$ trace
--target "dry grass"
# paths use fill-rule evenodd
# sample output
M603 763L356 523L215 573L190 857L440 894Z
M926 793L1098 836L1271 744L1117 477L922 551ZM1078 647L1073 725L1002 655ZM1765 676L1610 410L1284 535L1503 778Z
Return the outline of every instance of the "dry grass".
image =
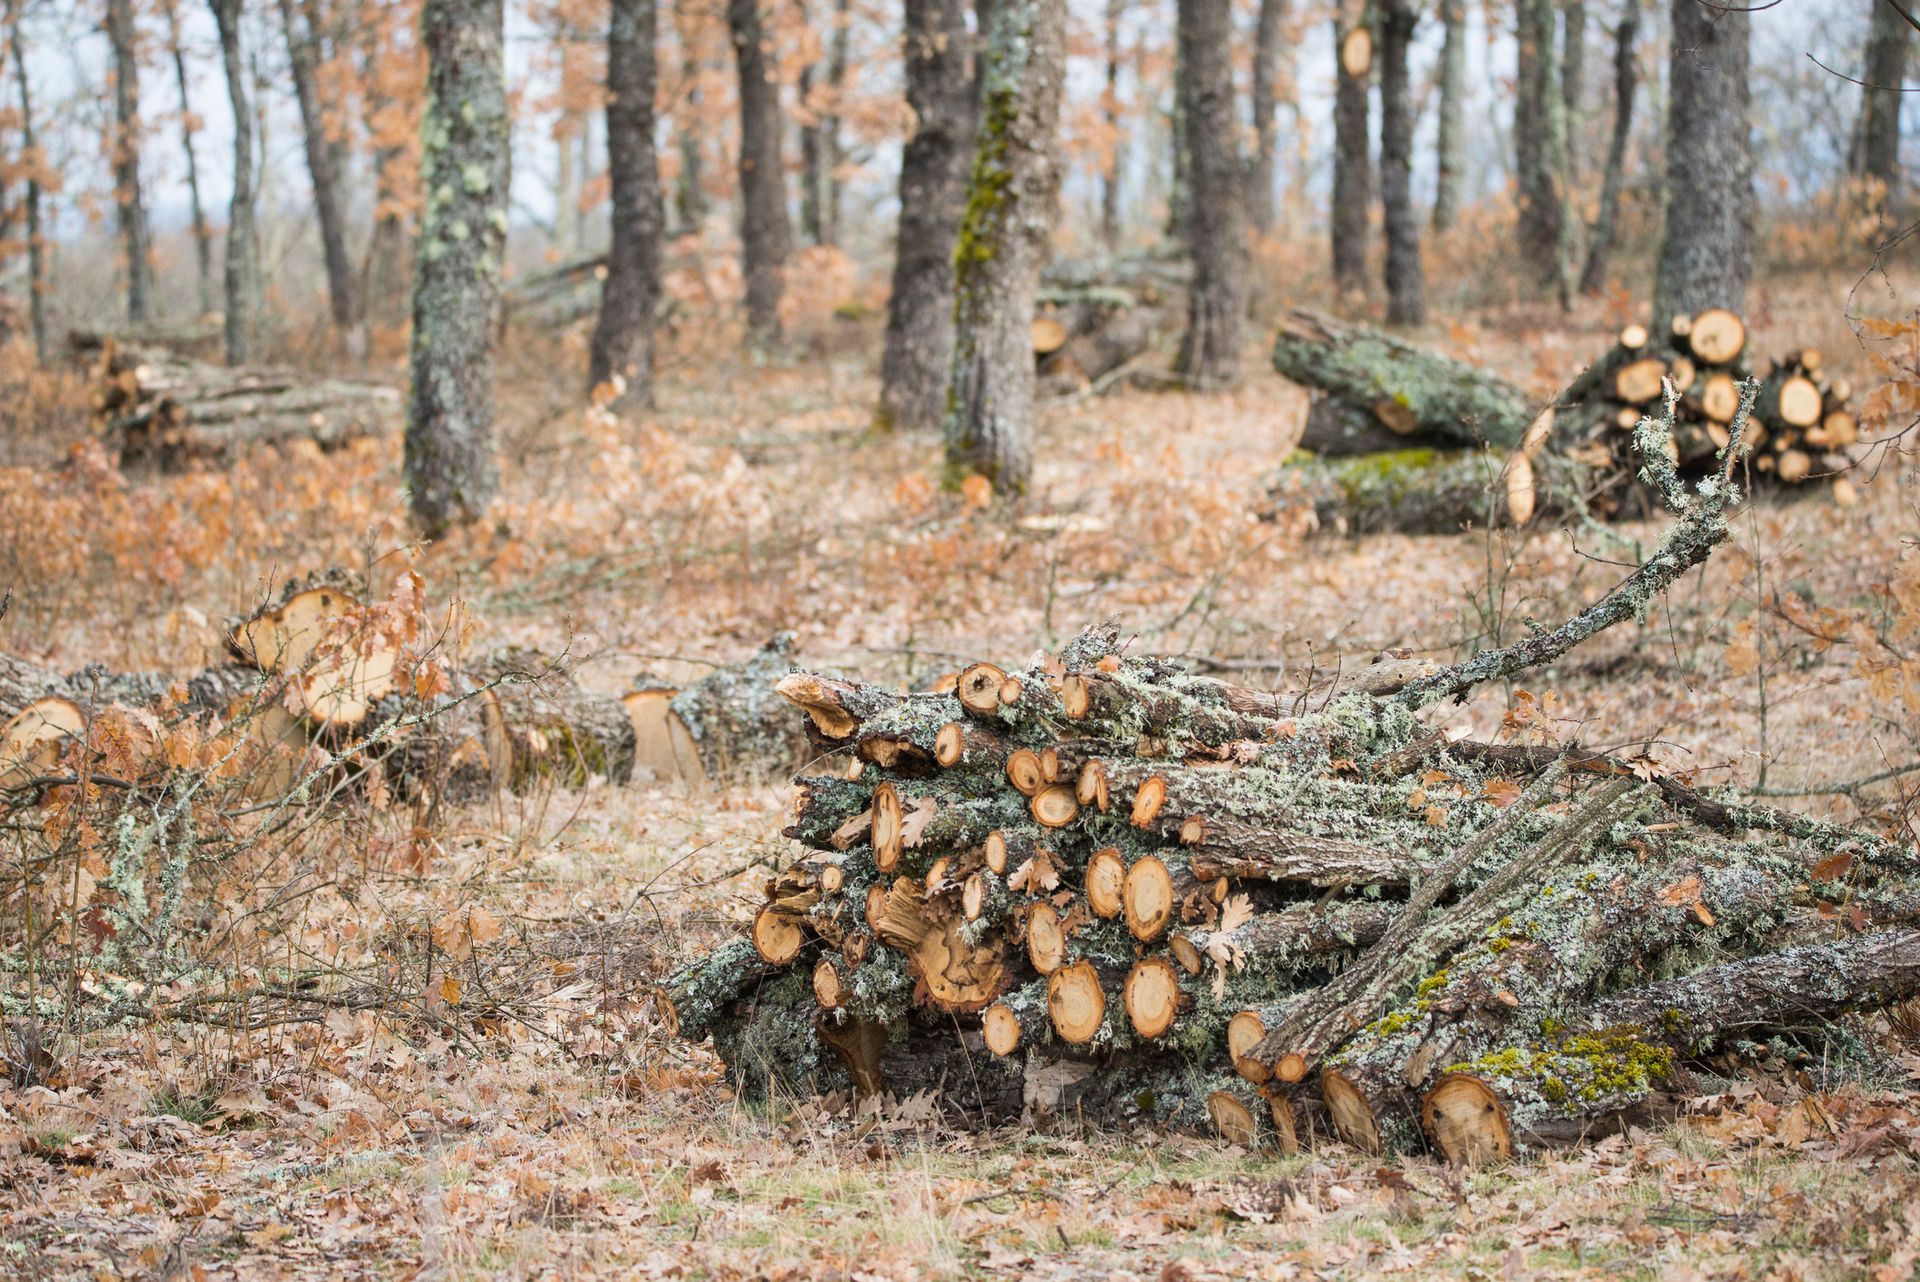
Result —
M732 1101L709 1054L665 1038L648 987L675 959L744 921L766 867L783 855L784 788L776 781L708 794L657 784L505 799L422 834L412 811L355 803L304 850L295 898L281 869L208 869L196 889L241 919L272 903L274 923L218 957L225 992L297 964L329 967L370 1003L253 1000L204 1017L46 1036L55 1064L41 1084L0 1088L0 1259L21 1276L196 1276L1159 1277L1908 1277L1920 1250L1920 1129L1894 1098L1841 1090L1810 1121L1793 1070L1772 1061L1753 1095L1702 1102L1692 1121L1515 1170L1456 1177L1421 1159L1384 1173L1334 1146L1289 1162L1182 1138L951 1134L916 1129L909 1113L830 1123L800 1104L755 1114ZM549 371L580 365L577 337L515 336L502 377L505 489L496 521L429 548L411 545L400 504L395 445L255 457L224 474L126 480L85 451L60 471L14 436L0 481L0 537L17 586L0 645L56 664L191 668L213 651L216 621L286 575L343 563L384 584L405 567L475 606L488 642L570 643L585 681L613 691L641 666L688 677L792 628L806 662L915 682L974 658L1017 659L1113 616L1157 651L1288 664L1352 662L1391 645L1439 655L1558 616L1602 590L1653 529L1341 541L1258 516L1266 477L1288 451L1301 397L1258 367L1240 391L1205 398L1132 391L1048 410L1034 495L1009 511L939 491L934 442L870 435L872 325L818 317L793 361L747 369L695 334L674 346L656 414L614 419L589 412ZM1622 629L1529 689L1590 744L1629 744L1708 781L1827 786L1913 759L1915 716L1862 666L1872 629L1822 644L1799 625L1820 609L1868 620L1911 570L1909 474L1890 465L1850 510L1811 500L1766 502L1741 520L1737 547L1695 576L1642 629ZM1545 388L1619 324L1617 299L1563 322L1512 303L1427 335ZM1762 290L1759 348L1818 341L1862 385L1870 372L1825 286L1787 280ZM1901 797L1886 787L1806 800L1843 818L1894 819ZM1490 733L1510 693L1492 689L1448 715ZM50 383L38 423L74 423Z

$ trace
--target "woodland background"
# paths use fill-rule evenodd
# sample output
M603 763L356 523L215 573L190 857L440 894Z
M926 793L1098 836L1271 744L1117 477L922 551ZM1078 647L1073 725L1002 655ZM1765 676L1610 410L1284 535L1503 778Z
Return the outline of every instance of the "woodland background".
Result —
M948 481L934 433L875 428L905 111L898 9L848 0L767 5L792 239L775 341L749 341L738 234L739 84L722 8L686 2L658 8L656 126L665 237L651 407L620 403L588 378L593 307L560 316L520 291L607 249L605 3L506 5L511 181L492 378L499 493L482 518L425 540L408 511L398 436L260 448L178 473L125 468L96 432L93 367L65 352L68 331L163 333L220 362L235 122L212 14L189 0L12 3L0 87L0 282L9 297L0 389L0 650L55 668L187 673L222 659L227 628L296 577L338 567L412 654L521 645L565 660L579 686L618 695L645 673L682 687L789 631L803 662L917 687L982 656L1016 661L1113 617L1147 650L1259 680L1403 649L1444 659L1512 641L1592 600L1654 541L1659 521L1350 538L1270 498L1308 399L1267 367L1265 345L1284 307L1385 316L1379 210L1368 202L1365 270L1336 286L1331 265L1333 10L1296 0L1279 12L1271 218L1249 234L1249 321L1238 381L1215 391L1179 387L1171 336L1134 378L1041 400L1025 495ZM671 1039L649 994L673 965L739 932L788 847L783 773L556 783L443 807L342 778L266 826L229 796L231 844L189 861L187 903L136 969L109 926L127 902L97 799L81 792L0 830L8 1085L0 1086L0 1259L19 1276L1272 1276L1910 1277L1920 1259L1920 1117L1907 1082L1832 1072L1816 1046L1767 1045L1676 1123L1512 1170L1458 1173L1425 1159L1376 1163L1334 1147L1287 1159L1193 1138L951 1133L913 1099L864 1117L736 1102L712 1054ZM1483 738L1603 745L1700 786L1730 783L1911 842L1920 755L1920 571L1905 432L1920 407L1908 168L1869 170L1860 144L1874 4L1789 0L1751 15L1756 275L1744 311L1757 351L1817 346L1853 382L1866 437L1850 505L1823 486L1770 495L1739 514L1735 541L1652 611L1527 683L1486 688L1440 721ZM233 4L257 191L250 361L405 385L425 72L411 0ZM1516 250L1514 6L1464 4L1463 159L1453 224L1435 228L1442 21L1425 11L1412 44L1413 198L1421 213L1428 316L1409 336L1549 396L1633 323L1646 323L1667 192L1667 9L1643 10L1632 47L1641 95L1623 162L1618 247L1595 290L1562 303ZM1173 4L1069 5L1056 259L1102 261L1166 247L1176 183ZM1610 57L1623 10L1600 2L1552 5L1573 176L1561 187L1580 233L1596 218L1615 101ZM355 307L337 312L311 180L313 142L334 164ZM131 155L152 227L152 298L131 320L121 216ZM1247 150L1258 5L1234 4L1233 73L1240 148ZM119 743L114 762L211 760L205 728ZM1920 1078L1910 1011L1853 1026ZM131 147L116 112L115 15L140 88ZM320 111L304 120L293 72L306 52ZM324 976L325 1004L277 983L291 972Z

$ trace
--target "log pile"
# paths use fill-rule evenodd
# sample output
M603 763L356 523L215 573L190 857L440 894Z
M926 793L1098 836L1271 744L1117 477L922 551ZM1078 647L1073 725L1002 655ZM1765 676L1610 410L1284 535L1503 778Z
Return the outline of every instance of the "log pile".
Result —
M1297 310L1283 319L1272 354L1276 370L1314 392L1298 453L1272 486L1276 510L1310 506L1322 527L1355 532L1447 533L1470 525L1517 524L1582 515L1609 518L1645 515L1653 505L1638 479L1633 435L1642 418L1659 412L1669 383L1677 396L1670 447L1683 472L1695 476L1714 469L1740 401L1742 381L1754 374L1744 322L1728 310L1675 317L1657 336L1640 324L1626 326L1608 351L1549 403L1490 373L1373 330ZM1849 384L1824 373L1820 352L1808 347L1775 363L1761 378L1748 443L1752 471L1763 481L1794 485L1831 478L1835 501L1854 502L1847 449L1858 440Z
M1058 261L1049 265L1043 277L1031 333L1042 395L1063 396L1106 387L1121 377L1140 358L1177 334L1185 316L1185 297L1191 273L1186 260L1146 256Z
M92 375L91 407L95 425L125 467L146 466L173 472L198 464L219 464L247 445L309 441L323 449L336 449L362 437L398 434L403 420L402 396L396 389L376 384L313 376L285 368L254 366L232 368L192 359L169 348L124 344L113 336L76 336L75 349L87 354Z
M1920 994L1920 854L1876 838L1694 790L1579 749L1457 742L1421 723L1421 709L1562 655L1582 639L1629 616L1726 537L1729 479L1689 494L1662 455L1648 467L1682 516L1644 567L1564 626L1451 668L1387 659L1314 696L1242 688L1126 652L1114 628L1098 628L1021 668L974 663L943 693L912 694L798 671L778 682L833 769L799 777L788 834L800 853L770 879L749 932L674 973L664 991L682 1036L713 1039L737 1089L747 1094L934 1092L956 1119L1177 1127L1288 1152L1316 1132L1373 1153L1430 1146L1453 1161L1480 1162L1653 1114L1686 1089L1702 1054L1771 1033L1818 1034L1822 1021Z

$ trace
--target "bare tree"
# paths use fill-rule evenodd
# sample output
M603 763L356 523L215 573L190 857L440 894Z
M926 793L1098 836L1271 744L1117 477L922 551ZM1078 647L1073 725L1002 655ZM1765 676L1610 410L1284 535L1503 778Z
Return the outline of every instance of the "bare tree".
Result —
M954 243L965 201L975 98L968 49L965 0L906 0L903 38L906 96L916 126L902 153L896 252L881 373L880 421L883 426L931 430L941 426L953 343Z
M403 110L389 84L395 73L385 64L391 58L394 16L378 12L376 19L361 24L359 48L367 97L368 120L378 122L373 157L374 200L373 226L367 242L361 272L360 298L363 316L370 315L384 324L396 323L404 313L406 232L404 214L405 203L400 175L408 150L388 115Z
M1034 421L1034 371L1031 330L1039 274L1054 223L1059 185L1056 136L1065 66L1066 0L994 0L990 45L980 77L983 105L966 206L955 251L956 276L955 335L945 426L947 469L952 481L978 473L1004 493L1024 492L1031 476Z
M1368 217L1371 198L1371 163L1369 149L1369 98L1372 67L1372 34L1363 14L1357 17L1342 11L1333 19L1337 69L1334 111L1334 166L1330 224L1334 284L1342 292L1366 289Z
M675 25L680 49L683 96L673 113L673 124L680 160L680 167L675 194L675 213L682 230L696 229L704 221L708 206L704 185L704 169L700 120L702 96L698 81L700 66L696 43L696 25L699 19L691 0L674 0Z
M509 125L503 62L503 0L425 0L419 29L428 64L428 96L422 119L422 186L427 195L416 246L409 418L406 431L405 471L415 523L429 536L480 516L498 486L493 444L492 349L506 229Z
M739 163L743 257L749 342L758 345L778 342L781 336L780 310L784 267L792 242L780 156L782 120L778 87L759 0L728 0L727 16L738 69L741 124Z
M1278 80L1282 59L1287 0L1260 0L1254 42L1250 99L1253 119L1253 150L1247 170L1248 214L1253 226L1263 232L1273 229L1276 216L1274 188L1276 176L1277 128L1275 118Z
M1611 136L1599 206L1589 240L1589 248L1579 285L1581 293L1591 296L1601 293L1616 240L1626 158L1631 138L1634 101L1638 78L1636 50L1640 17L1637 0L1628 0L1615 33L1614 67L1615 103Z
M9 0L7 7L7 34L18 82L20 111L20 156L26 172L24 211L28 261L28 300L30 328L36 359L44 362L49 355L42 211L43 191L33 103L26 59L23 25L24 0Z
M1189 385L1214 388L1232 383L1238 376L1247 289L1245 175L1236 143L1237 126L1233 80L1231 0L1178 0L1178 37L1185 74L1181 82L1192 200L1186 221L1186 240L1195 271L1189 294L1189 322L1178 359L1178 371Z
M1564 98L1559 86L1555 46L1556 0L1518 0L1516 91L1514 109L1514 138L1519 207L1517 242L1526 265L1552 285L1563 300L1567 297L1566 277L1567 219L1563 196L1566 148L1566 118Z
M590 382L594 387L618 375L625 385L624 400L641 405L651 403L654 356L654 327L660 289L660 265L663 216L655 143L656 0L612 0L607 46L607 87L606 128L611 188L611 242L599 314L591 345Z
M115 129L113 139L113 169L118 225L126 260L128 319L137 324L151 319L153 308L153 284L149 224L141 186L140 169L139 64L132 0L107 0L107 29L114 69Z
M226 360L231 365L244 365L251 357L254 309L260 286L258 244L254 218L254 159L253 116L247 93L248 66L242 50L242 11L245 0L211 0L210 6L216 22L230 106L234 120L233 174L225 248L224 292L225 296L224 336Z
M1667 209L1656 273L1654 318L1662 326L1674 315L1716 306L1743 311L1753 263L1754 198L1749 109L1749 13L1743 9L1693 0L1671 0L1671 43L1667 132Z
M1871 0L1872 12L1863 79L1862 101L1850 148L1849 169L1854 175L1878 179L1886 196L1893 195L1899 179L1900 112L1908 50L1913 28L1890 0Z
M194 139L196 119L192 110L185 53L181 37L176 0L163 0L162 7L167 26L168 47L175 72L181 107L181 139L186 167L192 231L196 248L197 294L200 312L204 315L215 311L212 278L212 235L206 219L201 193Z
M307 0L298 12L294 0L278 0L304 135L304 148L322 244L333 325L353 355L364 355L365 345L354 270L349 253L337 155L328 138L328 127L317 81L319 54L319 23L313 0Z
M1466 0L1438 0L1444 33L1438 80L1437 178L1432 222L1435 230L1448 230L1456 224L1461 201L1460 190L1464 175L1466 134L1464 124L1466 28Z
M1426 309L1420 239L1420 219L1413 200L1412 175L1414 119L1407 59L1419 18L1415 0L1379 0L1381 21L1381 183L1386 247L1385 280L1388 296L1387 323L1400 326L1415 326L1425 323Z
M1104 31L1104 67L1105 81L1102 102L1102 112L1109 139L1109 149L1102 168L1100 217L1102 240L1110 252L1117 248L1121 234L1120 148L1118 142L1122 125L1118 89L1122 65L1121 32L1127 0L1106 0Z
M1585 0L1564 0L1561 13L1562 31L1562 52L1560 64L1560 86L1566 121L1565 169L1570 179L1582 170L1578 128L1585 97L1585 69L1587 14Z

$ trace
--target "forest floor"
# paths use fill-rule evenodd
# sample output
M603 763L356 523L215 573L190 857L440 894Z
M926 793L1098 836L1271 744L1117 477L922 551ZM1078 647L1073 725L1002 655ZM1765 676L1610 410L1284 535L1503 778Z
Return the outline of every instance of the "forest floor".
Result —
M659 782L507 798L422 833L404 807L366 808L316 836L296 869L228 868L217 890L265 922L208 962L245 971L301 956L369 976L390 1001L250 1024L141 1024L62 1042L47 1086L0 1086L0 1268L14 1276L236 1277L1121 1278L1911 1278L1920 1266L1920 1096L1845 1084L1776 1054L1663 1130L1631 1132L1534 1164L1457 1176L1424 1157L1381 1164L1329 1143L1291 1160L1182 1137L951 1133L913 1099L857 1118L812 1100L754 1112L732 1099L708 1050L671 1043L660 1027L650 987L672 964L742 925L784 843L785 781L768 778L705 791ZM397 489L397 443L251 459L225 473L122 479L97 462L0 470L0 556L19 567L0 646L58 665L193 668L218 650L215 622L280 578L339 563L384 580L416 568L434 600L469 600L488 641L568 645L585 683L617 691L641 668L683 681L791 629L805 664L918 683L977 658L1018 661L1110 616L1138 633L1138 647L1227 665L1241 681L1281 680L1275 665L1361 663L1388 646L1446 657L1560 618L1604 589L1660 527L1349 541L1269 505L1264 482L1289 451L1305 402L1250 349L1246 385L1209 397L1132 390L1046 409L1035 492L1010 512L939 491L936 442L870 436L873 329L826 330L795 357L748 370L689 348L671 358L653 415L590 414L548 371L584 363L550 340L515 340L501 381L504 493L497 522L426 549L410 545ZM1738 519L1736 540L1639 627L1618 628L1524 691L1494 689L1444 715L1488 735L1516 714L1708 782L1753 785L1839 818L1904 827L1903 782L1849 784L1920 757L1920 703L1865 639L1916 589L1912 471L1887 457L1849 509L1809 494L1766 497ZM1569 325L1536 311L1485 315L1426 337L1546 390L1604 347L1618 320L1596 311ZM1872 372L1828 288L1776 283L1755 311L1759 351L1816 343L1864 389ZM453 988L409 975L403 941L427 937L455 964ZM48 444L0 440L2 463L46 464ZM37 397L78 396L77 384L41 379ZM1920 1040L1901 1063L1920 1081Z

